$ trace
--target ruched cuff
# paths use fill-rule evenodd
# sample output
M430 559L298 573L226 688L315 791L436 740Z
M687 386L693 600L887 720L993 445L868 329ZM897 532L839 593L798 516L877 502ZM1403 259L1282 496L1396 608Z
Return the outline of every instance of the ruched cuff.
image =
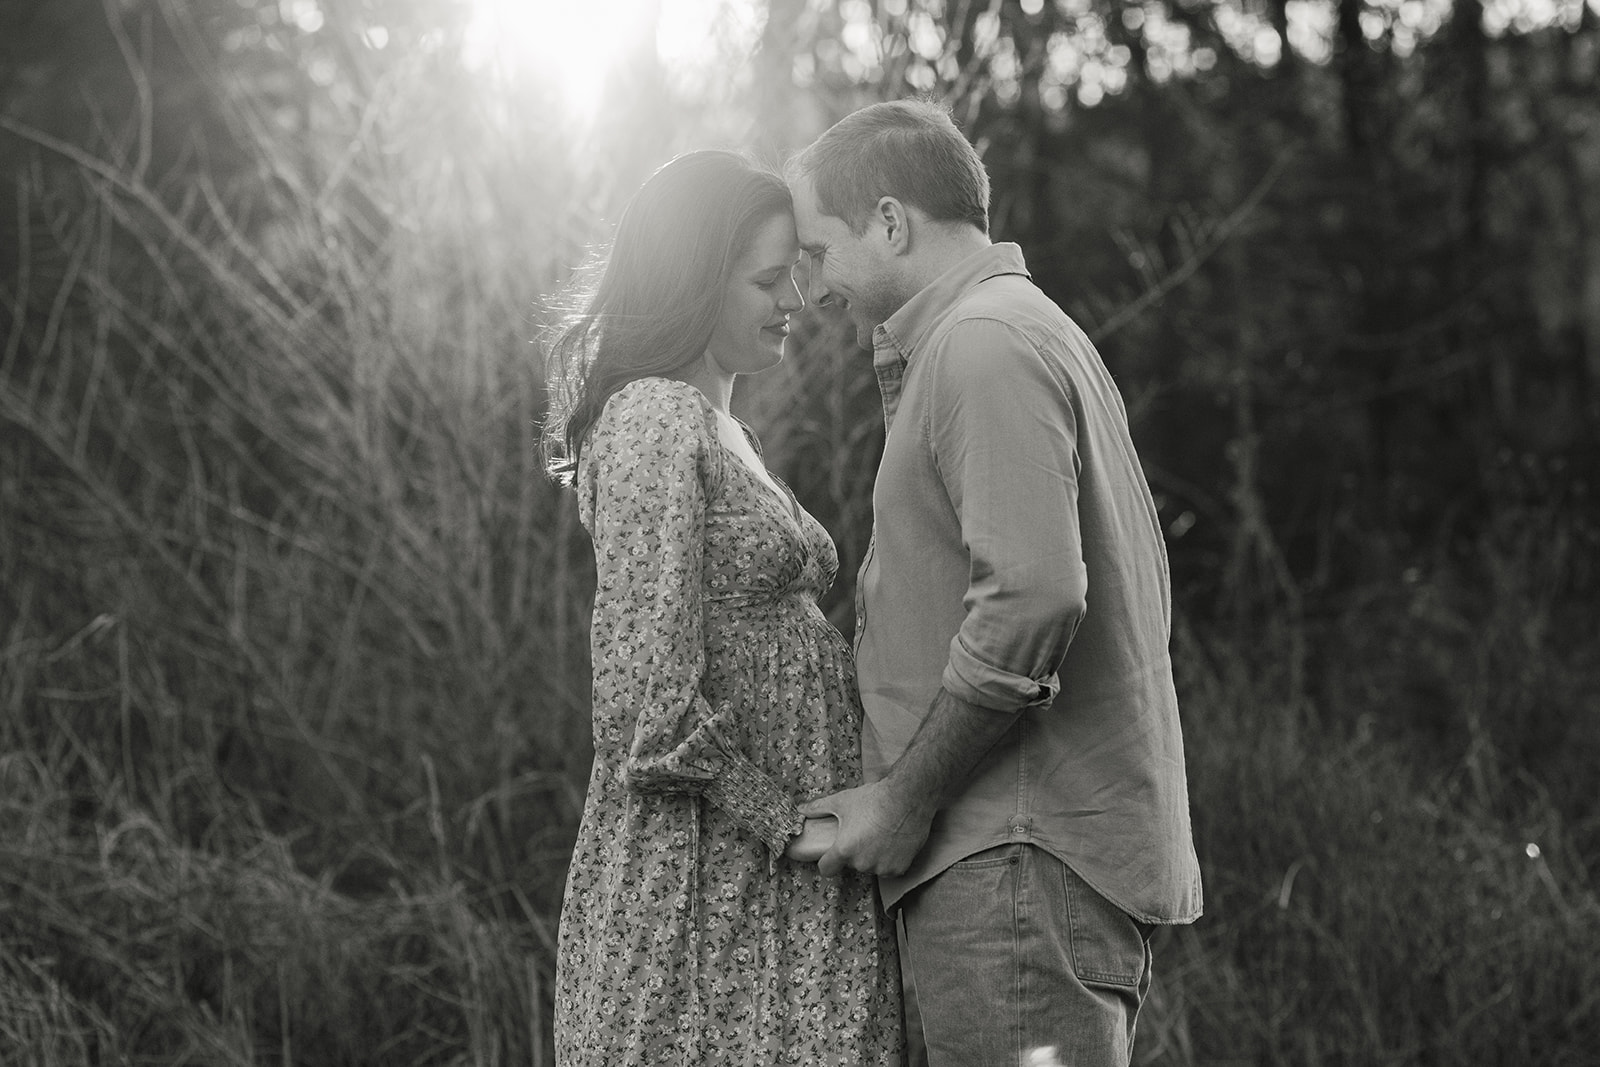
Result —
M706 783L702 796L726 813L742 828L766 844L771 853L769 868L773 870L791 838L803 829L804 821L795 802L768 776L743 757L731 756L713 779Z
M1053 674L1041 681L1010 672L985 662L965 647L959 634L951 642L949 660L942 677L942 687L953 696L975 706L997 711L1009 712L1050 705L1059 693L1059 679Z

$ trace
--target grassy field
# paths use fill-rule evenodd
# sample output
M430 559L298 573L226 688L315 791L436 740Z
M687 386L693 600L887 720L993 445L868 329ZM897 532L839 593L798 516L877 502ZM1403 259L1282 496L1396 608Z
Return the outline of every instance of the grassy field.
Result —
M501 171L461 174L416 158L408 182L349 187L334 204L283 173L271 198L243 207L222 188L161 196L124 170L42 143L51 173L19 188L26 236L11 286L0 376L0 1062L8 1064L548 1064L554 921L587 768L587 542L534 455L543 395L530 307L580 255L587 224L555 216L516 223L520 175L545 174L547 203L576 203L584 180L512 161ZM1569 594L1593 579L1590 533L1569 513L1528 503L1422 572L1351 590L1313 614L1285 590L1265 590L1246 616L1180 600L1176 648L1207 912L1200 924L1160 935L1157 988L1141 1025L1141 1064L1588 1064L1600 1049L1600 818L1589 760L1600 724L1600 676L1591 609ZM840 541L844 578L829 607L843 625L853 564L865 546L876 399L868 370L827 328L813 323L797 355L743 399L772 459ZM483 211L448 210L470 192Z

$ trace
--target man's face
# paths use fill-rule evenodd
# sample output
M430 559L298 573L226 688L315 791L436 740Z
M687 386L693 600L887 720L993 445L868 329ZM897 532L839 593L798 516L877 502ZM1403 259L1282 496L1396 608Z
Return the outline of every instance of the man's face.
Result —
M801 248L809 260L808 298L815 306L835 305L844 310L855 327L858 345L871 352L873 330L905 303L895 295L893 261L877 227L869 222L865 233L857 236L842 218L821 213L810 177L800 177L792 184L797 232Z

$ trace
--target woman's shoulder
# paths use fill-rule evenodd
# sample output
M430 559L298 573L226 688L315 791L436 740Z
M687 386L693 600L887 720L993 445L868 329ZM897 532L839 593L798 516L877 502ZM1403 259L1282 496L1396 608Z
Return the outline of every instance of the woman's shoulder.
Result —
M671 438L686 442L702 440L711 429L710 403L696 387L681 381L660 377L642 377L626 384L609 398L595 427L596 441L606 438L630 439L642 436L648 439Z
M657 499L697 479L711 491L721 482L721 460L713 444L713 410L698 389L687 383L656 377L632 380L609 397L591 432L579 463L577 478L580 487L580 519L592 532L600 511L619 505L615 490L622 486L621 497L636 501L641 493Z
M618 390L607 403L605 410L632 413L655 411L684 413L692 415L698 420L711 405L699 389L689 383L674 379L656 376L647 376L632 380Z

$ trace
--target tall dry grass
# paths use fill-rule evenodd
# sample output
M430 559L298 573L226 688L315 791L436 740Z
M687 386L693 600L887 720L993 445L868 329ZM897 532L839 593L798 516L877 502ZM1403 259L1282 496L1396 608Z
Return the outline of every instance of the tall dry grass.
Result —
M595 220L570 213L585 175L531 134L491 152L501 116L434 105L439 71L398 72L356 112L286 135L269 111L212 71L246 166L229 185L205 167L156 176L115 155L115 144L71 145L7 119L3 135L28 144L32 167L8 186L19 227L18 269L0 295L7 312L0 389L0 1063L544 1063L555 913L587 763L586 553L571 511L542 477L535 448L543 394L531 309L578 255ZM305 144L328 126L363 138L307 171Z
M1145 1046L1151 1062L1255 1064L1585 1064L1600 1045L1600 892L1596 891L1595 845L1600 827L1592 793L1567 788L1591 763L1600 738L1600 663L1572 625L1575 600L1552 594L1559 573L1571 590L1591 580L1582 558L1560 548L1584 537L1588 516L1529 505L1516 524L1526 537L1482 537L1460 558L1381 589L1350 590L1334 612L1298 622L1295 635L1279 611L1247 636L1208 626L1191 614L1175 635L1196 833L1206 877L1207 918L1163 939L1166 1016ZM1562 718L1562 744L1535 763L1523 746L1536 739L1546 719ZM1310 646L1308 680L1293 669L1294 647Z

